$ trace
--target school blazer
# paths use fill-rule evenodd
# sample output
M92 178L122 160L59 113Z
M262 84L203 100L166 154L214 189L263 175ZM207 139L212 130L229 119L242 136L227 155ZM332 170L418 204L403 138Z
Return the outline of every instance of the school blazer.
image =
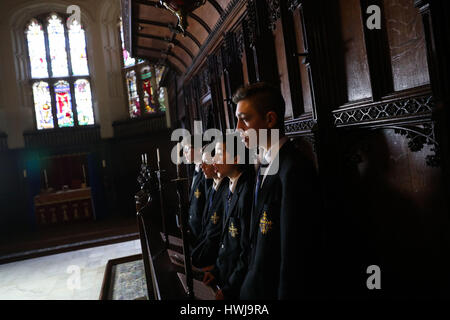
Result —
M250 221L253 198L254 174L251 170L246 170L240 177L230 201L228 215L225 216L222 229L218 255L214 269L211 271L216 278L226 299L238 299L241 285L247 271L248 259L249 242Z
M224 217L224 203L225 203L229 188L229 180L224 177L218 189L214 194L211 207L208 207L208 203L210 195L213 191L213 187L208 188L205 198L205 206L203 214L202 228L202 232L198 243L192 251L192 259L193 265L199 268L214 265L217 258Z
M189 227L191 234L191 243L196 244L200 236L202 228L202 220L203 212L205 204L205 197L206 185L205 187L206 180L201 170L196 177L193 185L190 191L189 198L189 202L188 221Z
M279 159L279 168L278 173L266 176L258 195L258 202L253 207L251 221L249 267L240 292L240 299L292 299L308 297L316 278L315 263L316 246L319 242L318 228L318 213L315 209L319 195L318 182L314 165L296 149L292 142L287 141L280 149L277 155Z

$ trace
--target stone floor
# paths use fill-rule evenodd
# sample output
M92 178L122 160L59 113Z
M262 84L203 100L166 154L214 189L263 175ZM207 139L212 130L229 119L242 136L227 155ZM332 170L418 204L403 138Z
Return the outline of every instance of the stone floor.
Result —
M141 248L139 240L134 240L114 244L73 251L0 265L0 300L97 300L99 297L106 265L109 260L141 253Z

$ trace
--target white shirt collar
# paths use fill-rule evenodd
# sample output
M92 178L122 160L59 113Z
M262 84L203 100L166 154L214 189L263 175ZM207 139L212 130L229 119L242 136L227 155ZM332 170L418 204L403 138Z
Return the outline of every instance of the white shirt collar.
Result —
M229 189L233 194L235 190L239 179L240 177L243 173L244 172L240 172L238 176L234 178L229 178Z
M195 170L197 173L200 172L200 164L196 164L195 166Z
M264 159L268 165L267 169L266 167L265 169L263 177L261 183L261 188L263 184L268 173L272 169L272 163L279 151L285 143L289 140L288 137L285 136L280 139L279 139L278 143L272 144L268 151L264 153L263 154ZM272 170L278 170L278 168L274 169Z
M223 178L218 178L220 179L215 180L217 179L213 179L213 187L215 191L217 191L221 184L221 182L225 179Z
M278 153L281 148L288 140L289 139L285 136L280 139L279 139L278 143L272 144L270 148L267 151L263 150L263 158L266 162L266 163L270 165Z

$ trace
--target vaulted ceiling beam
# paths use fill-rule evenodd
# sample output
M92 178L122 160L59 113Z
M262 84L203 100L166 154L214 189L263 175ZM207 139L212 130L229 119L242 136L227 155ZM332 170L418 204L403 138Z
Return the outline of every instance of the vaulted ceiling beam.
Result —
M169 51L169 52L159 49L143 46L139 46L139 45L135 47L138 49L147 50L151 51L158 52L162 55L166 54L176 59L186 68L188 67L184 61L182 59L172 52Z
M209 0L207 1L211 3L211 4L216 10L220 16L223 14L223 10L219 3L217 1L213 0Z
M167 28L174 32L175 32L176 27L169 23L165 23L157 21L150 20L144 19L137 19L137 23L144 24L153 25ZM186 30L185 34L194 41L199 48L201 47L201 44L197 38L189 32L187 31Z
M205 30L209 33L211 32L211 29L205 21L200 17L194 13L189 13L188 16L195 20L201 25L202 25ZM136 3L149 6L152 6L156 8L160 8L162 7L158 4L160 3L155 1L135 0Z
M139 33L135 36L146 38L158 40L170 43L173 43L174 45L179 47L185 51L193 60L194 56L190 50L186 47L179 41L176 39L172 39L159 36L152 35L140 33Z

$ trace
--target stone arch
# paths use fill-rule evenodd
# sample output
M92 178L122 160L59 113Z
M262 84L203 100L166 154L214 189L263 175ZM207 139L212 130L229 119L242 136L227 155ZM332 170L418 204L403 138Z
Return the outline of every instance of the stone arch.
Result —
M111 97L124 100L122 69L121 68L121 53L120 55L121 47L119 29L120 7L119 1L104 1L100 9L101 34L103 42L103 51L105 59L105 70L107 74L108 84L108 88L110 96Z

